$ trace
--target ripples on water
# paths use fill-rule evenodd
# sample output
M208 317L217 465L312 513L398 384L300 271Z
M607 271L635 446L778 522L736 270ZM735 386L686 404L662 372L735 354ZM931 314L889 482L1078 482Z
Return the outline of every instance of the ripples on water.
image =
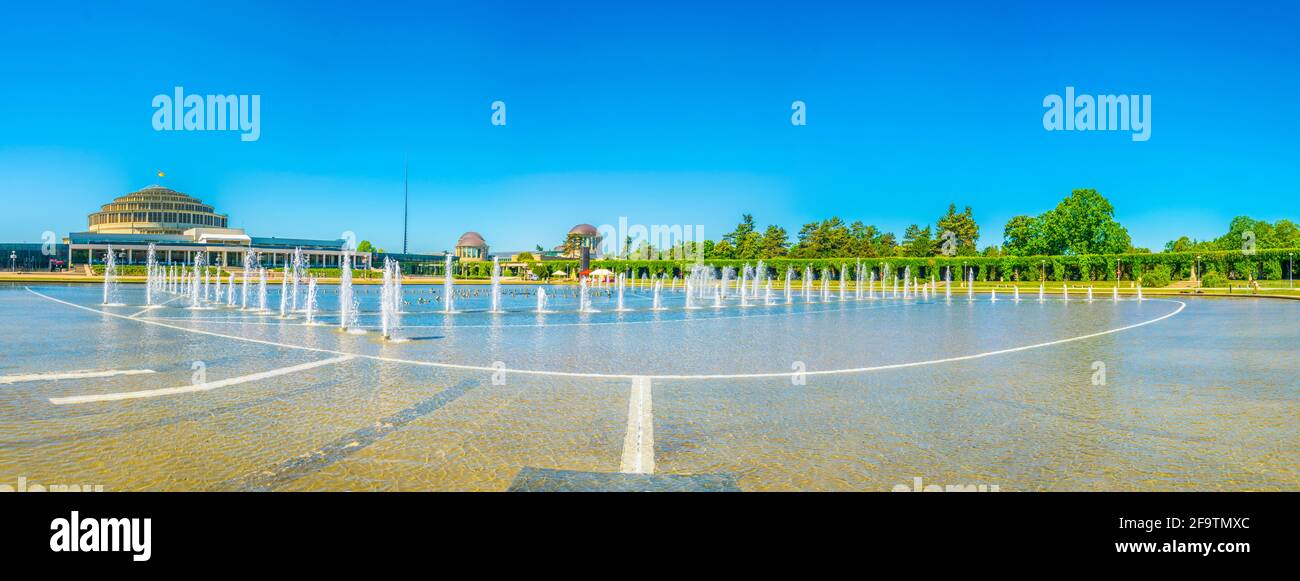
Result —
M745 490L886 490L919 477L937 484L998 484L1002 490L1297 489L1297 384L1300 305L1282 301L1189 299L1183 313L1158 323L1096 338L980 359L847 375L812 375L799 387L786 378L653 380L654 451L657 473L723 475ZM362 358L205 392L143 399L56 406L48 398L189 386L195 361L202 361L211 382L330 358L327 354L204 335L73 309L11 286L0 288L0 376L91 369L153 369L157 374L0 384L0 478L47 483L94 483L112 490L505 490L524 468L617 473L628 424L629 380L623 379L510 374L497 386L490 372L439 368ZM488 314L486 291L456 301L461 314L445 316L426 288L408 284L401 343L383 343L374 332L359 336L229 309L196 311L169 306L137 315L164 324L263 341L392 359L523 369L630 375L789 373L797 361L810 372L931 360L1041 343L1130 325L1169 314L1179 305L1169 301L1024 302L877 300L714 309L682 310L680 294L664 293L665 311L651 312L649 294L628 293L629 313L615 313L605 296L594 301L601 313L577 314L572 289L552 287L548 315L530 313L536 299L519 287L505 297L506 314ZM98 309L97 286L35 287L51 297ZM377 288L363 289L361 325L377 326ZM321 298L322 322L333 324L334 296L327 286ZM1092 385L1094 361L1106 363L1107 385ZM141 304L140 289L126 287L126 303ZM122 307L110 311L133 316L141 309Z

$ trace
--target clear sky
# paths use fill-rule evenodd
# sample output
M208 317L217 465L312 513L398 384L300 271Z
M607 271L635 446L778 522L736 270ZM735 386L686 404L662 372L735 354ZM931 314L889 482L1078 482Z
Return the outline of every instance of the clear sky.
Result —
M87 215L112 198L156 182L205 199L255 235L331 238L348 229L390 251L400 249L403 158L410 158L411 251L448 250L464 230L480 231L496 251L555 246L575 223L703 224L707 238L717 239L746 212L795 233L803 222L836 215L901 233L907 223L933 223L951 202L972 206L983 231L979 246L1000 243L1003 223L1013 215L1045 212L1073 188L1094 187L1111 199L1137 245L1157 249L1182 234L1206 239L1224 233L1231 216L1300 219L1298 2L1214 3L882 2L878 3L532 2L220 2L198 11L186 3L54 2L10 3L0 53L0 241L39 241L42 231L84 231ZM195 93L261 94L261 139L243 143L235 132L154 132L151 99L178 86ZM1070 85L1082 93L1152 94L1152 138L1137 143L1121 132L1045 132L1043 98ZM808 126L791 126L790 104L806 101ZM507 126L490 125L492 101L507 103Z

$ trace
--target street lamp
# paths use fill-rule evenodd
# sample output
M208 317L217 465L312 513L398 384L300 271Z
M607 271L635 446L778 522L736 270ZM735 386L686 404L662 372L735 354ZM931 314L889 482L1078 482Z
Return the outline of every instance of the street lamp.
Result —
M11 258L11 271L16 272L16 251L11 251L10 260Z
M1288 268L1289 274L1289 284L1290 288L1294 288L1294 261L1293 259L1294 253L1288 252L1289 264Z
M1196 258L1196 273L1195 273L1198 282L1198 286L1203 286L1203 273L1201 269L1201 264L1202 256L1198 255Z

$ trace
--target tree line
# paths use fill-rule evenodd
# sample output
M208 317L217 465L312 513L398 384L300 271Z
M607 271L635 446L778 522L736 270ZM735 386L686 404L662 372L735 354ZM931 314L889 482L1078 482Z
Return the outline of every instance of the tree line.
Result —
M980 228L969 205L959 212L955 203L932 224L910 224L900 237L857 219L850 224L838 216L802 225L793 242L783 227L771 224L760 230L751 214L744 214L735 229L718 239L699 242L704 258L718 260L857 258L887 258L1037 256L1076 256L1150 253L1150 249L1133 247L1129 231L1114 218L1115 206L1095 189L1075 189L1052 209L1036 216L1019 215L1007 220L1000 243L979 247ZM1300 230L1294 222L1285 219L1272 223L1243 216L1233 219L1226 234L1210 241L1197 241L1184 236L1165 245L1165 252L1197 252L1289 248L1300 248ZM683 255L680 248L659 251L645 244L628 258L670 258Z

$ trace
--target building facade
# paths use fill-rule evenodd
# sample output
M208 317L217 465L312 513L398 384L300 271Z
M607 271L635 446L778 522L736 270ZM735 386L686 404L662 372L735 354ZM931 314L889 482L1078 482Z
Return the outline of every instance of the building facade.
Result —
M191 196L157 185L152 185L141 190L124 195L101 207L100 211L90 214L88 231L94 233L131 234L163 234L178 235L192 228L227 228L229 217L215 212L214 208Z
M260 264L268 268L283 267L300 248L310 268L336 268L342 265L348 241L341 239L304 239L249 236L243 229L227 228L229 218L193 197L158 186L151 186L116 199L88 217L88 231L70 233L59 251L65 251L69 266L102 264L110 247L119 265L145 264L149 246L154 245L156 259L163 264L192 264L197 254L204 253L208 264L229 267L242 267L246 251L253 250ZM371 262L371 253L352 251L354 268L368 268Z
M454 252L456 257L462 261L469 262L489 260L489 246L481 235L476 232L470 231L462 235L457 241Z

